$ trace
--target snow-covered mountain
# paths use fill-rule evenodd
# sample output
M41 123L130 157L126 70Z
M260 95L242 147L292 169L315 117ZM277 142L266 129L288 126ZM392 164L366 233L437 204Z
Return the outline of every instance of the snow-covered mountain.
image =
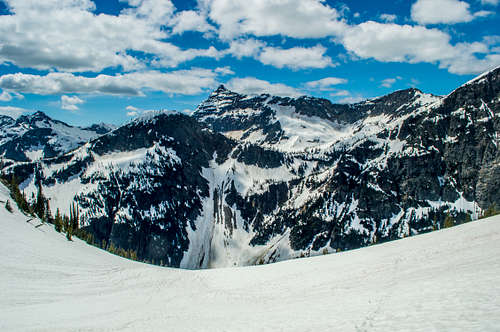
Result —
M498 278L500 271L500 215L436 232L339 254L293 260L263 266L191 271L159 267L132 261L110 254L75 238L69 242L49 224L41 224L39 220L31 220L17 211L12 214L0 206L0 331L159 331L163 330L186 331L353 331L495 331L500 325L500 314ZM0 183L0 201L8 200L8 191Z
M5 171L14 173L23 181L21 187L30 194L41 180L52 207L67 211L73 201L78 204L86 228L97 240L123 248L136 250L140 258L171 266L198 268L260 264L360 247L430 231L442 227L446 215L451 214L457 223L476 218L481 210L494 203L500 206L500 156L499 151L500 67L464 85L445 97L432 96L415 89L404 90L353 105L335 105L324 99L307 97L283 98L266 95L244 96L220 87L190 116L161 112L134 121L94 140L63 156L10 167Z
M71 126L61 121L55 120L47 116L44 112L39 111L29 115L23 115L16 119L6 116L0 116L0 155L5 159L12 161L33 161L45 158L54 157L74 149L80 146L91 139L115 129L114 125L98 124L86 128L82 128Z

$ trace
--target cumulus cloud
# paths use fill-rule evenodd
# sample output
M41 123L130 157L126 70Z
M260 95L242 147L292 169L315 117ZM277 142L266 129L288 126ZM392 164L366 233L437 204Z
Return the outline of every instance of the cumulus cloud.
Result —
M175 9L173 3L169 0L120 0L121 2L125 2L129 4L133 8L128 8L123 10L124 14L140 19L148 20L152 24L159 26L165 25L167 21L171 18Z
M321 91L325 91L334 90L333 86L341 84L345 84L349 81L343 78L331 77L327 77L322 79L314 81L307 82L305 85L309 88L323 90Z
M135 107L131 105L130 105L125 108L127 112L126 115L129 117L146 116L149 114L151 114L165 111L167 110L159 110L143 109Z
M20 116L24 113L33 112L33 110L26 109L17 107L7 106L0 106L0 115L5 115L14 118L16 118Z
M350 92L347 90L335 90L334 92L330 93L330 96L335 97L343 97L350 96Z
M343 98L337 101L338 102L342 104L353 104L358 103L366 99L361 96L349 96L344 98Z
M23 99L24 97L24 96L18 93L14 92L10 92L3 90L0 94L0 101L10 101L15 98L16 99Z
M173 26L172 33L175 34L181 34L186 31L196 31L205 33L208 32L215 31L214 27L208 23L205 16L199 12L191 10L187 10L179 13L173 18L171 24L169 25Z
M130 96L143 96L145 90L159 91L170 94L194 95L202 92L206 89L214 87L216 83L217 73L213 70L195 68L190 70L181 70L164 73L159 71L150 71L111 75L100 75L93 77L78 76L70 73L50 73L46 75L38 75L18 73L0 76L0 88L21 93L44 95L72 94L79 93L105 95Z
M393 14L381 14L379 17L382 21L387 22L394 22L397 18L397 16Z
M369 21L353 27L346 33L342 40L343 45L348 51L361 58L371 58L384 62L400 62L417 63L421 62L438 63L441 68L447 68L449 72L459 74L476 74L487 70L498 63L499 54L494 51L494 47L483 42L450 44L451 37L446 33L438 29L431 29L421 26L386 24Z
M2 93L0 95L0 101L8 101L12 100L12 98L11 94L6 91L2 91Z
M484 43L476 42L474 43L460 43L454 46L456 54L454 57L442 59L439 64L439 67L446 69L451 73L460 74L478 74L487 71L496 67L500 64L500 49L495 50L490 48ZM475 54L482 54L485 56L479 59Z
M247 39L239 39L231 41L229 49L226 52L230 54L239 59L243 57L252 57L256 58L261 51L266 45L264 42L251 38Z
M188 19L190 13L173 16L174 6L169 0L129 0L128 4L134 7L122 11L118 16L102 14L96 15L92 12L95 8L94 2L87 0L56 0L39 1L5 0L11 15L2 15L0 22L0 63L12 63L20 67L27 67L42 70L56 69L61 71L78 72L87 71L98 72L105 68L118 67L128 71L142 69L148 65L147 59L152 59L152 64L167 67L174 67L183 62L199 57L216 57L220 54L212 47L208 49L182 49L164 40L170 35L163 25L173 24L176 32L189 28ZM141 58L130 55L130 50L149 55Z
M397 82L397 81L403 79L399 76L398 76L394 78L388 78L381 81L381 85L382 87L391 88L393 84Z
M481 3L484 5L490 5L495 6L499 4L499 0L481 0Z
M126 115L130 117L134 117L138 115L140 112L141 111L137 108L133 106L130 105L126 107L127 112Z
M236 73L228 66L224 66L226 67L221 67L214 69L214 72L224 76L229 75L233 75Z
M247 77L245 78L234 78L229 81L226 85L229 89L243 94L252 95L258 95L267 93L271 95L288 96L295 97L303 94L293 87L288 86L284 84L276 83L271 83L267 81L258 79L253 77Z
M279 35L297 38L318 38L340 34L345 29L346 25L341 19L336 9L330 7L323 0L275 0L259 1L237 0L198 0L202 7L206 8L210 19L218 25L218 31L220 36L225 39L232 39L238 36L246 35L265 36Z
M484 11L480 11L474 14L470 12L470 6L467 2L456 0L419 0L413 4L411 8L411 16L413 20L421 24L452 24L472 21L476 17L483 17L492 14L492 12Z
M61 98L61 108L67 110L72 111L76 111L80 108L77 105L85 103L83 102L85 101L81 99L77 96L72 96L62 95Z
M368 21L352 28L343 38L343 43L347 50L352 52L362 58L373 58L379 61L388 62L392 61L403 62L419 62L423 61L432 62L438 60L443 57L443 52L448 53L453 49L449 42L450 37L445 33L437 29L428 29L424 27L417 26L390 24L384 24L372 21Z
M271 47L264 47L258 58L263 64L270 65L280 68L288 67L294 69L317 68L325 68L334 66L331 58L325 55L327 49L320 45L311 48L297 47L286 49Z
M286 49L278 47L267 46L267 44L259 40L250 38L248 39L238 39L230 42L230 47L224 52L240 59L243 57L251 57L260 62L266 65L270 65L279 68L290 68L295 70L313 68L324 68L334 66L332 59L325 54L327 50L324 46L319 45L312 47L294 47Z

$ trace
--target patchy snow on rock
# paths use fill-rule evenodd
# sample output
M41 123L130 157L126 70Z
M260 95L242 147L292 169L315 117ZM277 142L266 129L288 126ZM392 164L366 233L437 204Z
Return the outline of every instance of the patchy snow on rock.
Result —
M302 115L296 112L295 107L272 104L268 105L275 111L275 116L285 133L286 138L279 142L277 149L282 151L293 152L302 151L312 147L321 149L322 146L331 144L343 138L350 137L353 133L353 128L350 126L343 126L318 117Z

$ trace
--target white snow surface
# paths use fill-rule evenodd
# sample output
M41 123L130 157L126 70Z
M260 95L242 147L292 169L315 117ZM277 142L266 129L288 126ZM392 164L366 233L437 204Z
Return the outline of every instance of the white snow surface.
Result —
M443 230L344 253L288 261L262 266L193 271L158 267L127 260L88 245L77 239L69 242L49 225L42 225L36 220L25 222L29 218L16 211L12 215L1 205L0 213L0 331L389 331L495 331L500 325L500 258L500 216L490 218ZM5 201L8 195L6 188L0 185L0 200Z

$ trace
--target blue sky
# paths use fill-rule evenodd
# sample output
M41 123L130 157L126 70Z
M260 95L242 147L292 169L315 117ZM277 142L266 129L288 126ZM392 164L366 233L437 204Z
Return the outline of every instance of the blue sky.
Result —
M0 0L0 114L17 115L38 110L72 124L83 125L99 122L121 124L147 110L160 109L192 110L215 88L222 83L232 90L248 94L267 93L295 96L304 94L327 98L338 103L353 102L386 94L398 89L416 87L426 92L443 95L480 73L500 65L500 35L499 0L329 1L311 0L65 0Z

